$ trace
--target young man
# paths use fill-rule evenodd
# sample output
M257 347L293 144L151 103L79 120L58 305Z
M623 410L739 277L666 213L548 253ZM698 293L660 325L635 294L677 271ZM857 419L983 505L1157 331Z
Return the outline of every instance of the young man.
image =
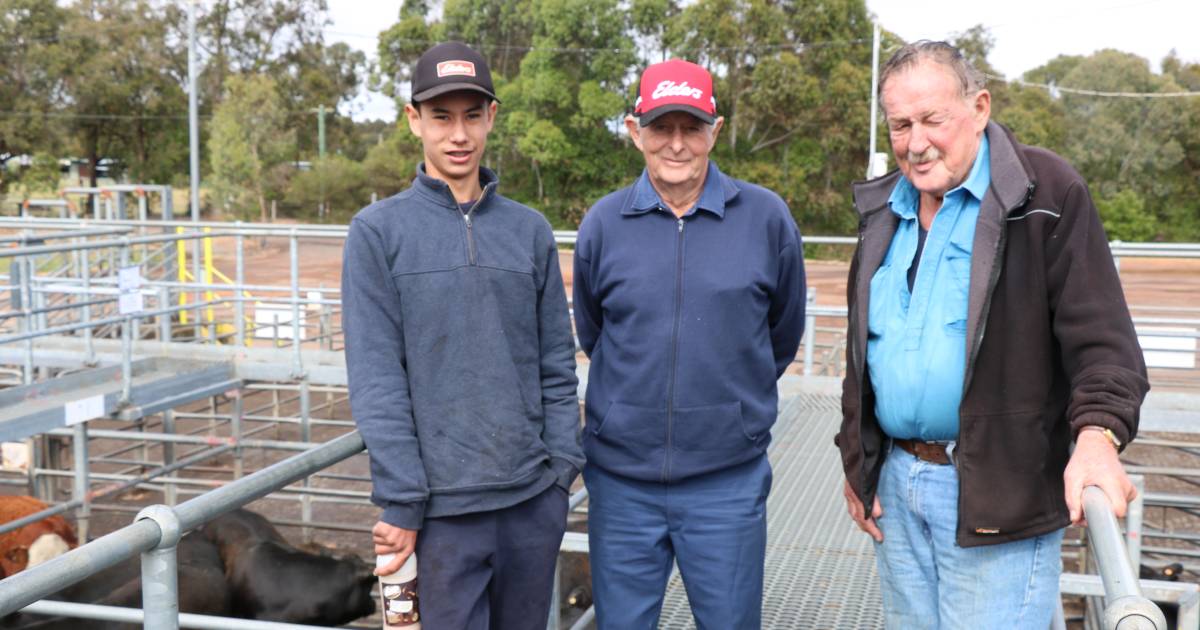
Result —
M555 561L566 522L568 489L583 461L578 439L579 420L573 342L554 238L548 222L538 212L498 195L496 174L479 165L496 113L496 100L486 60L461 42L434 45L416 63L411 103L404 108L411 132L423 142L424 160L410 189L363 209L352 221L345 249L342 289L344 325L352 411L370 454L374 501L384 511L373 532L376 553L397 555L379 574L395 572L415 549L419 562L418 596L423 627L439 630L544 628L548 615Z
M656 627L672 562L678 564L698 628L751 630L760 627L766 533L766 502L773 476L765 452L777 413L777 379L794 359L804 328L805 286L801 236L783 199L767 189L725 176L709 158L724 120L717 116L711 76L704 68L678 59L649 66L641 77L638 103L625 124L647 167L637 182L598 201L581 224L574 268L575 319L581 345L591 360L587 392L586 481L589 492L589 536L593 590L599 630Z

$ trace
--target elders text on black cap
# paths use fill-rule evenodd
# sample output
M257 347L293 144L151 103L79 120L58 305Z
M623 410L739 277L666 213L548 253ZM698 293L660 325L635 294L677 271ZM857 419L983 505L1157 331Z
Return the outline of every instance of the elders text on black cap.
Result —
M416 65L412 83L412 102L418 103L449 92L463 90L479 92L498 102L495 93L490 72L485 60L480 54L461 42L446 42L434 46L421 55Z

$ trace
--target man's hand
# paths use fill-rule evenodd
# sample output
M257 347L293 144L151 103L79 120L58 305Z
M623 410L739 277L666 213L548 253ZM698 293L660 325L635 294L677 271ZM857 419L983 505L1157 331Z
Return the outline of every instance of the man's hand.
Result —
M844 484L843 493L847 503L849 514L860 529L867 533L877 542L883 543L883 535L876 522L883 512L878 497L874 497L872 512L870 517L866 517L864 513L864 506L846 480Z
M402 529L379 520L374 526L372 532L375 551L376 555L395 554L395 558L385 567L375 569L374 574L378 576L389 575L399 570L415 549L417 530Z
M1116 448L1103 433L1091 430L1078 432L1075 449L1064 472L1065 494L1072 525L1082 525L1085 521L1082 500L1083 489L1087 486L1095 485L1105 493L1112 505L1115 515L1119 518L1125 515L1128 502L1137 496L1137 492L1120 462Z

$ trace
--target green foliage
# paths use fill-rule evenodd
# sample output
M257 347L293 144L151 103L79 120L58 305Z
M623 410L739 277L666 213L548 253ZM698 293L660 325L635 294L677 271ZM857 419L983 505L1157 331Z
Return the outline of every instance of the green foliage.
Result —
M202 63L199 92L205 177L217 203L239 217L266 216L270 202L282 202L284 211L307 217L323 199L340 220L375 194L386 197L408 186L422 151L403 121L355 123L346 108L364 86L382 90L404 107L414 62L432 43L452 39L468 42L488 58L501 102L484 163L501 174L503 193L543 211L557 227L575 227L596 199L635 180L644 163L621 123L634 101L637 75L647 64L675 57L696 61L713 71L719 112L726 120L713 155L722 170L779 192L807 234L851 234L856 223L849 185L862 176L867 161L871 23L865 0L404 0L394 23L379 35L377 65L344 44L326 44L327 0L208 0L198 5L198 37ZM39 154L33 169L0 169L0 194L52 186L49 156L115 160L116 168L131 180L187 184L186 3L154 0L0 0L0 113L0 159ZM1063 154L1088 181L1114 238L1200 239L1200 98L1111 98L1072 93L1071 88L1120 92L1200 91L1200 64L1169 54L1156 74L1145 59L1114 50L1055 58L1021 77L1032 85L1005 81L988 61L994 39L979 25L951 38L988 75L995 120L1012 128L1021 141ZM317 106L325 105L328 157L317 160ZM885 30L881 49L885 59L902 41ZM879 149L886 151L887 135L881 124ZM297 169L299 162L313 162L310 172Z
M268 218L267 191L267 177L270 170L285 160L286 151L291 142L290 134L285 126L286 119L275 80L263 75L231 76L226 82L227 91L211 122L209 153L213 177L211 183L219 207L245 220L250 219L256 208L263 222Z
M422 150L420 142L410 132L405 122L402 122L393 129L392 133L370 149L364 161L367 191L376 193L380 198L390 196L407 188L415 177L416 166L421 160Z
M1157 233L1154 217L1147 212L1144 201L1132 190L1123 190L1108 198L1098 200L1097 204L1104 227L1109 239L1130 242L1150 241Z
M286 195L286 201L292 208L299 208L297 215L312 220L317 218L317 207L324 203L328 213L322 219L346 224L354 213L370 201L370 192L366 186L366 172L363 164L338 155L333 155L313 163L312 168L293 177Z

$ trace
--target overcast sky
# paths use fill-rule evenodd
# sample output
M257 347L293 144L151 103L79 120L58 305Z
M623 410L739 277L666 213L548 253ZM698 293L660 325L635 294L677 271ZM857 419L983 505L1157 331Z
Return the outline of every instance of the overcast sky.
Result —
M907 39L944 39L980 23L989 28L996 43L989 61L1011 79L1061 54L1088 54L1104 48L1113 48L1146 57L1157 72L1161 60L1173 49L1186 61L1200 62L1200 0L1010 0L985 2L977 0L867 0L868 7L883 27ZM402 0L328 0L333 23L326 32L328 41L343 41L374 58L378 33L396 21ZM395 119L395 110L390 99L378 94L364 94L353 106L355 119Z

